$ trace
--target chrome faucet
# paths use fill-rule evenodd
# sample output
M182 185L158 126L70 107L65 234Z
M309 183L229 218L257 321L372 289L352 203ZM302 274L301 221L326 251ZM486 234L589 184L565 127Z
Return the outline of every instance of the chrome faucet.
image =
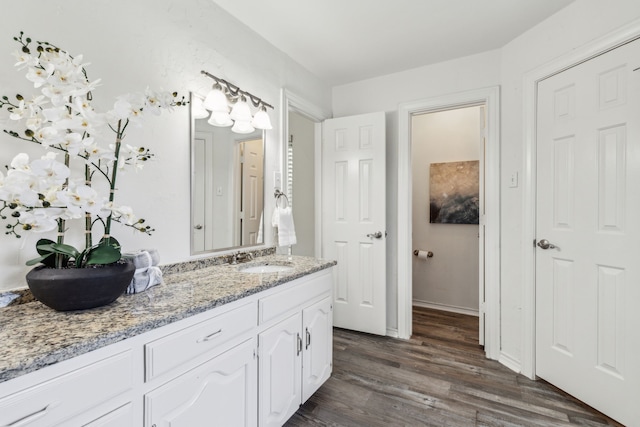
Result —
M243 262L249 261L253 259L253 255L251 253L247 252L238 252L233 254L232 254L230 262L230 264L234 265Z

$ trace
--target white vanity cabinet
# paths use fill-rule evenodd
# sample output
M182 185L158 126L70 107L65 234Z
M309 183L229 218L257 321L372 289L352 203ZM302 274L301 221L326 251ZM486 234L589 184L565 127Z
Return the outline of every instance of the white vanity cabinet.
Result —
M18 377L0 384L0 427L32 427L59 426L122 427L281 426L329 376L332 368L332 272L329 268L262 291L206 311Z
M330 376L332 368L332 318L331 275L320 275L297 287L289 289L265 298L259 301L261 320L268 327L259 334L259 427L282 426L299 408Z

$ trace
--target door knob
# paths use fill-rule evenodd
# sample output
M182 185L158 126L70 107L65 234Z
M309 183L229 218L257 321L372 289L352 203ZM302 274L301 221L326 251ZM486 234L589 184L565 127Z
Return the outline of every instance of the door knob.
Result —
M203 228L204 227L200 224L196 225L193 228L197 230L199 230Z
M537 244L537 246L544 250L548 249L552 249L556 248L556 246L552 244L546 239L541 239Z
M367 237L379 239L382 238L383 233L380 231L378 231L374 233L370 233L366 235Z

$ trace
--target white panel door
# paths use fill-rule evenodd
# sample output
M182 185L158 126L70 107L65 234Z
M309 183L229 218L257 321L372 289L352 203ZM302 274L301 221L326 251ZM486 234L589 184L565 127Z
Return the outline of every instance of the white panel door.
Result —
M640 195L640 71L633 71L640 66L640 41L635 41L542 81L538 87L537 173L536 340L536 372L541 377L626 425L640 425Z
M337 260L337 267L334 271L334 326L386 336L386 222L385 115L381 112L327 120L323 124L322 222L323 234L323 257Z
M255 245L258 241L258 234L262 218L263 202L263 170L264 158L263 143L262 139L249 140L242 143L242 154L243 158L242 167L242 188L241 192L242 196L241 214L242 224L242 234L241 245Z

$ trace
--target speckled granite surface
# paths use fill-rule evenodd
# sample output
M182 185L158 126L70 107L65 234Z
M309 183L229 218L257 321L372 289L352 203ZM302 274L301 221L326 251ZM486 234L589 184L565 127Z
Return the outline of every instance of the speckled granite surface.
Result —
M216 262L200 260L170 266L165 270L164 283L140 294L124 295L109 306L83 311L61 313L35 302L0 308L0 383L50 365L197 314L335 265L335 261L319 260L314 258L278 255L268 255L239 266L244 266L265 262L290 265L293 269L286 272L263 274L249 274L238 271L238 265L212 265Z

